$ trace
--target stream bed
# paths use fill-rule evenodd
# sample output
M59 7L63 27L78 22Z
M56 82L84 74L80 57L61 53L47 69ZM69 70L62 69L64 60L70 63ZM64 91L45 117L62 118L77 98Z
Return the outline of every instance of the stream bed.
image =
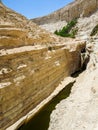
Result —
M17 130L48 130L50 120L50 116L52 112L55 108L56 105L62 100L66 98L70 95L71 89L73 85L75 82L75 81L71 83L70 83L56 96L47 104L30 120L25 124L24 124Z

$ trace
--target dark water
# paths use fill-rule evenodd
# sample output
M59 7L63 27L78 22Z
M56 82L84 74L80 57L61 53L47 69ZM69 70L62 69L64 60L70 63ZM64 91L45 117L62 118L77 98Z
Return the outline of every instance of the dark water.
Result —
M69 95L71 91L72 85L73 87L74 82L73 82L69 84L55 97L45 106L40 110L40 112L35 115L28 123L21 126L18 130L47 130L49 126L50 119L50 115L53 110L54 110L56 105L63 99L67 98Z

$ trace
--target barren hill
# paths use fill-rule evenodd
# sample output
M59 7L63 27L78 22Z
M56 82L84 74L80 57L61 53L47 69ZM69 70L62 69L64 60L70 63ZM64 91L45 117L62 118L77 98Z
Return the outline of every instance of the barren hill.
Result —
M75 0L75 1L64 7L46 16L37 18L30 20L32 21L39 25L47 30L51 32L55 32L53 31L60 29L64 26L67 25L65 24L75 18L86 18L92 15L92 14L98 10L98 0Z

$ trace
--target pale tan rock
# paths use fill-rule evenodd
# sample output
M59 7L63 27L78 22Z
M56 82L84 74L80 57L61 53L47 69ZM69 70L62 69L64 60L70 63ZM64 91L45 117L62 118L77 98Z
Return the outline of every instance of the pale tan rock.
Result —
M97 130L98 128L97 123L98 125L98 84L98 68L90 72L88 70L82 74L77 78L76 82L73 87L70 95L66 100L62 100L56 107L56 110L53 111L51 116L50 125L49 129L47 130Z

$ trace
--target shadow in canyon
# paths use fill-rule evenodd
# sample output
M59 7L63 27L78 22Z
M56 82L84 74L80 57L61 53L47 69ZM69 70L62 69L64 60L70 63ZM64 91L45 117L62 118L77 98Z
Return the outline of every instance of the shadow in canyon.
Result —
M71 83L70 83L56 96L47 104L40 110L41 111L37 113L27 124L23 124L18 130L47 130L49 126L50 118L50 116L53 110L54 110L56 105L62 100L66 98L70 95L72 86L74 85L75 81Z
M65 87L57 96L56 96L48 103L33 117L30 121L25 124L24 124L17 130L47 130L49 126L50 118L50 116L52 112L55 108L55 107L61 100L65 99L70 96L72 86L74 85L75 81L70 83L66 86ZM87 56L84 61L80 70L70 75L75 78L79 76L79 74L86 70L87 65L90 59L90 58L91 57Z

